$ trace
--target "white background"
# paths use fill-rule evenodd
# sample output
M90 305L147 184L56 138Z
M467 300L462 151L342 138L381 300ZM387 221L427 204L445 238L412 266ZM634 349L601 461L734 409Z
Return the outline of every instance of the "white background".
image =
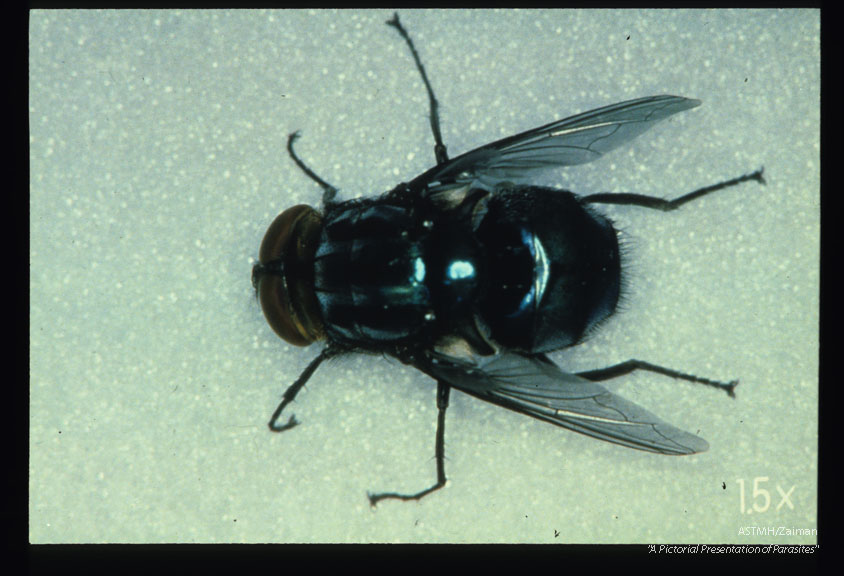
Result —
M755 527L816 528L819 201L819 13L815 11L706 11L439 11L402 13L440 100L444 137L452 156L485 143L577 112L636 97L667 93L702 99L704 106L671 118L631 144L592 164L549 173L542 182L579 192L624 191L670 197L765 166L768 186L747 183L665 214L634 208L605 208L626 241L627 288L622 310L584 344L553 356L565 368L584 371L635 357L716 379L740 378L738 397L644 373L622 378L613 389L710 443L710 451L693 457L667 457L625 450L453 393L446 431L448 486L418 503L385 502L371 510L365 491L418 491L434 482L435 383L419 373L378 357L349 357L321 367L292 408L303 425L285 435L270 434L265 425L283 392L318 351L287 346L268 329L250 286L251 267L266 228L279 211L298 203L318 204L321 190L292 164L284 149L288 132L302 130L298 153L346 198L379 194L431 167L433 159L426 95L403 41L384 23L390 12L33 11L30 25L31 305L30 541L35 542L751 542L811 543L815 536L742 535ZM770 505L753 492L753 482L771 494ZM777 485L790 494L793 507L781 503Z

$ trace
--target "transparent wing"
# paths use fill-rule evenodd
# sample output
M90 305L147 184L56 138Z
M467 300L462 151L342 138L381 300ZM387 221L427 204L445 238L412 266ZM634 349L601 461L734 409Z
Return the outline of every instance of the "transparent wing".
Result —
M477 179L517 180L530 170L580 164L593 161L609 151L637 137L665 118L700 105L699 100L667 95L657 95L614 104L567 118L497 141L459 156L426 172L410 183L423 186L450 183L467 183Z
M530 357L509 353L483 359L483 364L469 365L438 358L427 358L415 365L434 378L441 379L454 387L479 398L504 407L596 438L636 449L670 455L682 455L706 451L709 447L705 440L674 427L633 403L610 392L600 385L563 371L544 356Z

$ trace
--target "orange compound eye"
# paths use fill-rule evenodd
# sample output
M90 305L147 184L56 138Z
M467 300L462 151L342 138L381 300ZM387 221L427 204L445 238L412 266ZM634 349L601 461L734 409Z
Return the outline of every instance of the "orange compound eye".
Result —
M286 210L276 217L266 232L259 251L259 260L263 265L284 258L289 243L298 222L310 214L317 214L312 208L306 205L297 205Z
M276 218L267 230L259 252L259 262L253 270L253 278L264 315L272 329L283 339L292 345L305 346L322 337L323 327L316 297L313 288L313 257L321 227L321 219L318 213L307 205L298 205L285 211Z
M271 328L285 341L296 346L307 346L316 339L309 334L304 324L297 316L291 302L283 276L267 275L260 279L258 286L259 298L264 315Z

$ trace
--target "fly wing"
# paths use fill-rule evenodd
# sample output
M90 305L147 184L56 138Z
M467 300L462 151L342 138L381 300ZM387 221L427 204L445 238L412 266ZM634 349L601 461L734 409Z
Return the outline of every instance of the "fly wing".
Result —
M489 144L459 156L428 171L413 181L411 185L424 186L451 183L468 183L477 179L518 180L529 170L580 164L590 162L640 135L665 118L700 105L700 101L671 95L658 95L623 102L600 108L557 121Z
M512 410L600 439L636 449L670 455L682 455L706 451L709 447L706 441L666 423L653 414L593 382L563 371L544 356L528 357L513 353L502 353L473 365L439 358L428 358L414 364L429 375L471 395Z

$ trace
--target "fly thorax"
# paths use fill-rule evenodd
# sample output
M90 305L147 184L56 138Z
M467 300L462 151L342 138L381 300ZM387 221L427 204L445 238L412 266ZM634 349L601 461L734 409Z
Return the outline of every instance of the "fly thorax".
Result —
M433 307L428 286L431 273L421 238L428 234L423 222L416 218L410 207L378 202L353 206L328 218L323 229L322 240L315 256L314 285L324 319L333 339L367 347L413 338L431 324Z

